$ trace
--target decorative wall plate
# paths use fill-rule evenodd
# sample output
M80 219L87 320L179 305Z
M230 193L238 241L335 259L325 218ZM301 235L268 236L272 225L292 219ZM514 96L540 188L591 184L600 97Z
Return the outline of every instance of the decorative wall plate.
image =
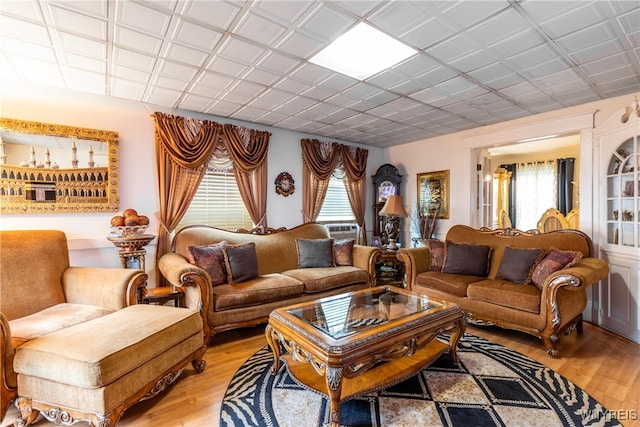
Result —
M285 196L285 197L289 195L294 193L295 189L293 177L287 172L281 172L277 177L275 181L275 187L276 193Z

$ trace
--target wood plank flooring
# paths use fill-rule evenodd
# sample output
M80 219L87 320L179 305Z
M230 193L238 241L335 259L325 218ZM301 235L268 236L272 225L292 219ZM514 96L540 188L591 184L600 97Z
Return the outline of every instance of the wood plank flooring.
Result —
M625 427L640 427L640 346L585 321L584 333L579 336L576 332L561 338L558 347L561 358L553 359L548 357L540 341L536 338L523 333L501 329L469 326L467 332L499 343L530 357L550 367L586 391L608 409L618 411L619 418L636 410L635 420L620 420ZM222 333L215 337L206 354L207 367L203 374L196 374L189 364L178 382L156 398L135 405L128 410L118 424L119 427L218 427L220 405L229 382L237 370L246 359L266 344L263 332L264 326ZM19 412L12 406L0 427L11 426ZM54 426L40 417L34 426ZM81 427L87 424L77 423Z

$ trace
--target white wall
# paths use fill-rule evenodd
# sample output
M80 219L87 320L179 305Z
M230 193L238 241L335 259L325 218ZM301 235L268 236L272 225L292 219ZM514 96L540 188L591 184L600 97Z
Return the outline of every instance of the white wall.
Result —
M208 115L163 109L137 102L17 83L8 84L4 81L0 99L0 115L4 117L108 130L119 132L120 158L120 213L128 207L150 217L151 223L148 232L155 234L159 226L155 215L158 210L157 180L154 143L154 123L151 114L155 111L207 119L222 123L232 123L271 132L268 163L268 179L267 220L270 227L291 227L302 223L302 163L300 138L316 138L322 141L356 144L265 126ZM119 263L117 250L106 238L110 230L110 219L116 212L100 213L48 214L4 214L0 216L0 229L57 229L65 232L69 240L71 263L75 265L118 267ZM289 172L295 180L296 192L287 197L276 194L274 182L278 174L284 171ZM361 146L369 150L367 176L369 186L371 176L383 162L383 149ZM155 240L147 248L146 264L151 286L155 283ZM371 202L367 201L366 222L371 222ZM365 194L370 197L371 190Z

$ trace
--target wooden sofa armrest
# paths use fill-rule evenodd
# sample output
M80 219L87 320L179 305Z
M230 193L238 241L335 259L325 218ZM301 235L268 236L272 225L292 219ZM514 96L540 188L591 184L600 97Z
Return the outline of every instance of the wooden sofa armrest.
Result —
M562 317L568 317L569 320L578 315L584 310L584 307L570 307L557 299L559 289L564 289L569 291L586 293L586 288L607 277L609 270L609 265L603 260L596 258L584 258L578 263L572 267L560 270L553 273L547 277L543 286L543 292L544 304L546 309L548 323L550 320L550 327L555 331L562 323L567 321Z
M353 265L365 270L369 273L369 286L372 286L375 280L375 263L381 252L379 248L371 246L358 245L354 245L353 250Z
M182 289L185 294L185 301L186 307L199 312L203 320L203 325L205 336L205 342L207 345L212 335L212 331L208 319L209 308L212 296L211 289L211 280L207 272L201 268L188 262L186 258L181 255L174 253L166 253L158 260L158 268L163 277L172 285Z
M63 272L62 285L66 302L71 303L96 305L118 310L130 305L137 304L138 296L147 283L148 275L141 270L134 269L83 267L69 267Z
M406 280L406 289L411 290L418 274L429 270L431 263L431 255L428 247L420 247L416 248L399 248L396 257L404 263Z
M13 347L9 322L3 313L0 311L0 356L2 359L0 365L0 420L4 419L9 405L13 399L17 396L17 376L13 369L13 360L15 351Z

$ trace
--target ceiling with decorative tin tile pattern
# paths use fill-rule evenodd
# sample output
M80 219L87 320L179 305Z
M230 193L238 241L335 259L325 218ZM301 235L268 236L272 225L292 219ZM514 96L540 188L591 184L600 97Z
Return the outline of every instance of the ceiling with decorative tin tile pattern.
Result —
M380 147L386 147L640 91L640 1L495 0L439 1L303 1L299 0L227 1L196 0L132 1L80 0L68 1L4 0L0 2L0 77L145 102L154 105L200 112ZM416 55L361 82L313 64L308 60L338 36L363 21L416 49Z

